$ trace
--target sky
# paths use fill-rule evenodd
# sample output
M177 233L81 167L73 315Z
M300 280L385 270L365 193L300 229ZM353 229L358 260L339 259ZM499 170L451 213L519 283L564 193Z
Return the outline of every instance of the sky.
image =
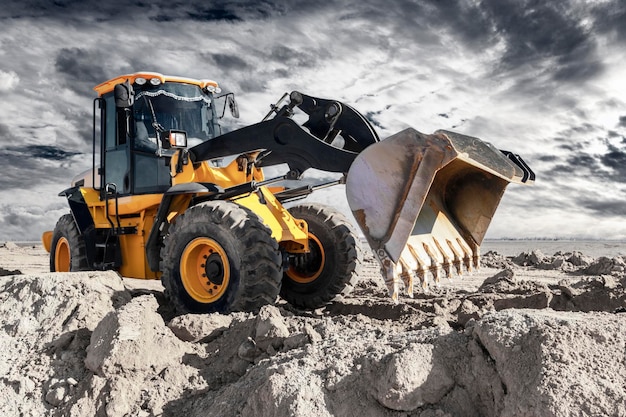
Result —
M4 1L0 14L0 161L0 241L35 241L68 210L66 200L57 193L68 187L73 177L91 166L91 138L93 86L116 76L143 70L217 81L223 88L236 93L242 116L229 126L240 127L258 122L284 92L298 90L310 95L344 101L366 115L382 139L409 126L427 134L442 128L477 137L522 156L537 176L534 186L509 185L491 225L486 238L626 239L626 2L619 0L332 0L324 2L280 1L96 1L90 0ZM315 193L311 199L329 204L349 213L342 186ZM308 177L320 181L329 175L313 171Z

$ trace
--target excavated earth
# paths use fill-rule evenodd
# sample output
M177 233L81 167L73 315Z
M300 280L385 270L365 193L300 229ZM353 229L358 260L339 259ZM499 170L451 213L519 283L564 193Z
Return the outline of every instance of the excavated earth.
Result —
M0 247L0 416L186 416L373 416L626 416L626 276L623 258L591 258L577 252L546 256L537 251L506 258L494 252L485 253L481 270L463 278L446 280L396 304L389 300L372 257L365 259L362 279L352 295L315 311L299 311L279 300L275 306L266 306L257 314L243 313L175 316L165 300L160 283L123 279L113 272L47 273L48 258L39 245L22 247L8 242Z

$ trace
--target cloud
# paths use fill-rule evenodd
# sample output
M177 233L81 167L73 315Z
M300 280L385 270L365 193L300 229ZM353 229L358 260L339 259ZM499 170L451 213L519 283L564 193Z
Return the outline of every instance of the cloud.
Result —
M618 235L626 233L615 221L610 195L618 194L626 176L624 170L626 123L623 59L626 55L626 5L623 1L557 0L548 2L536 0L399 0L388 4L380 0L330 0L326 2L228 0L177 2L154 0L149 2L6 0L1 11L0 54L4 62L0 74L0 138L19 140L21 145L0 150L0 163L7 168L0 179L0 200L12 199L21 188L23 201L46 200L52 205L67 204L56 196L75 174L91 165L91 118L93 86L115 76L140 70L151 70L167 74L214 79L238 94L242 117L237 120L224 119L225 129L257 122L284 91L299 90L316 96L341 100L355 107L373 123L382 138L410 126L427 133L443 128L482 138L521 155L538 174L535 187L510 186L491 228L494 237L513 231L530 236L584 234L604 208L608 217L601 229ZM55 220L34 221L46 211L32 211L19 222L20 210L13 209L2 232L19 234L17 224L53 224ZM311 196L346 209L342 189L332 188ZM310 181L326 181L326 173L313 173ZM45 179L49 185L44 196L40 182ZM566 224L575 213L578 225ZM593 194L596 206L584 199Z
M20 80L19 76L15 72L11 71L6 71L0 70L0 91L5 92L9 91L15 88L19 84Z
M93 95L90 88L109 78L103 69L102 62L105 62L104 56L98 51L89 50L82 48L75 47L73 48L61 48L57 54L55 61L55 68L64 81L65 85L80 95Z
M594 29L601 33L608 33L616 36L619 40L623 41L626 40L626 4L622 1L606 1L604 2L599 2L593 6L592 13L595 18L595 22Z
M487 0L482 3L483 9L492 23L496 31L506 43L502 61L509 69L530 64L546 59L555 58L555 72L557 76L567 68L571 69L578 65L582 66L595 60L595 43L589 30L582 25L580 12L575 6L573 2L561 0L546 2L538 0ZM561 80L565 74L560 74Z
M626 216L626 206L623 200L612 198L603 197L601 198L590 198L580 199L580 206L592 210L596 214L602 216L611 216L622 217Z
M601 156L600 161L606 166L612 169L614 173L611 177L611 180L618 182L626 183L626 152L623 150L611 145L610 144L608 153ZM626 208L626 203L622 205Z
M233 54L215 53L210 55L210 56L214 63L218 66L224 71L238 71L247 70L248 66L247 62L239 56Z

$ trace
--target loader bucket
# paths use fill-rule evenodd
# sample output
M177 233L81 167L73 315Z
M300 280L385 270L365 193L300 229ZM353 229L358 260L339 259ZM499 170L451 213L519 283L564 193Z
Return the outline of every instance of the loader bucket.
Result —
M443 271L448 277L479 266L479 248L506 187L510 182L529 183L534 182L534 174L519 156L496 148L480 139L446 131L440 131L427 135L409 128L368 147L359 154L351 166L346 179L347 199L356 220L381 265L386 284L393 299L397 301L401 280L409 296L413 295L413 282L418 278L426 289L430 274L437 282Z

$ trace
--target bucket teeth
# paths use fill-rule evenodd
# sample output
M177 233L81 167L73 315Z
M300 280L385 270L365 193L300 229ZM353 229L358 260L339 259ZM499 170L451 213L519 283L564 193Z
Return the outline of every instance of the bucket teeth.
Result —
M397 264L393 263L390 258L383 256L381 263L386 262L394 267L386 268L385 281L394 301L398 301L400 286L402 282L407 295L412 298L414 294L414 288L419 280L423 292L428 292L430 277L437 286L443 276L452 279L455 274L460 276L465 272L471 272L478 267L479 251L478 245L471 245L460 238L446 239L442 241L429 234L411 236Z
M392 261L383 250L379 250L376 255L382 267L382 272L390 295L394 302L398 303L402 285L407 296L413 298L416 284L420 282L422 293L428 293L430 284L430 277L437 286L443 276L452 279L455 274L459 276L466 272L471 272L479 267L479 246L469 244L460 238L446 239L444 244L430 234L411 236L397 264Z
M378 250L375 254L381 266L381 274L383 275L385 284L393 301L397 304L399 300L399 291L401 280L397 269L395 264L386 254L384 250Z

